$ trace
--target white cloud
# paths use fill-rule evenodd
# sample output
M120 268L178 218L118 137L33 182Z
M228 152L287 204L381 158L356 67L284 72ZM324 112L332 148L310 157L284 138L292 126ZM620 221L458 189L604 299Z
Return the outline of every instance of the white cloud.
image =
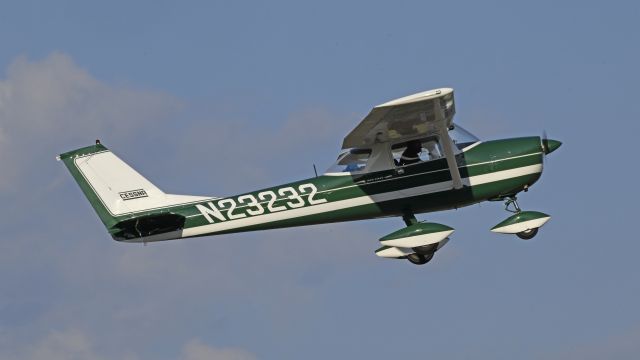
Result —
M188 342L183 349L182 360L255 360L256 358L253 354L243 349L235 348L217 348L205 344L198 339L195 339Z
M95 354L92 348L92 344L86 336L80 332L74 330L63 332L54 332L48 335L31 349L28 359L35 360L97 360L102 358Z
M320 174L338 154L342 138L351 125L355 126L356 122L345 126L343 119L348 116L334 114L322 109L305 109L291 114L283 121L266 119L271 125L257 127L255 122L231 119L207 119L191 123L181 138L182 143L178 146L179 158L191 161L190 168L198 170L198 178L209 184L215 184L221 190L207 195L221 196L255 189L260 186L265 187L275 185L274 181L280 182L297 180L313 176L312 164L316 161ZM202 163L211 165L203 168Z
M575 344L555 353L545 356L538 357L551 360L556 359L596 360L599 359L636 359L640 353L640 328L635 327L624 332L605 337L601 337L588 343Z
M54 53L39 61L31 61L25 57L19 57L8 67L5 79L0 80L0 168L7 169L0 178L0 192L9 190L32 170L41 162L50 161L58 153L73 147L87 145L97 137L131 138L141 127L165 119L180 107L179 100L160 92L136 90L103 83L78 66L67 54Z
M63 331L58 330L50 332L43 337L32 344L28 344L19 349L13 349L13 354L9 354L0 352L0 356L4 359L37 360L99 360L114 359L113 356L107 356L100 354L95 350L94 343L86 334L76 329L68 329ZM138 359L134 354L123 354L115 357L115 359L130 360L134 360Z
M96 350L95 342L86 334L76 329L69 329L64 331L52 331L34 343L17 350L13 355L4 353L0 350L0 357L4 359L37 360L101 360L112 359L133 360L140 359L139 354L128 353L117 354L118 349L111 349L107 355ZM234 347L216 347L206 344L199 339L192 339L183 345L179 360L257 360L256 356L247 350Z
M289 173L304 167L306 175L311 175L310 163L298 164L306 151L327 151L332 158L343 133L340 118L323 111L301 111L282 122L256 128L255 123L220 122L216 117L198 122L191 116L178 135L166 120L175 118L181 103L170 95L107 85L76 65L69 56L57 53L37 62L23 57L15 60L0 83L0 168L12 170L0 172L0 197L15 196L15 201L4 201L1 223L8 241L0 242L0 280L14 290L10 297L0 299L0 309L11 315L12 323L3 317L3 325L14 341L0 342L0 359L84 358L95 359L118 358L120 348L130 348L140 356L145 349L163 346L186 359L252 359L256 357L241 349L211 347L196 339L184 345L182 341L199 335L190 330L200 321L212 323L212 333L228 331L238 319L229 314L229 302L265 310L256 314L274 331L289 334L297 331L297 320L306 309L319 301L314 290L324 281L335 276L357 256L374 260L375 237L366 226L335 225L152 244L146 247L112 242L62 164L54 161L56 153L85 145L100 135L105 143L135 167L158 167L146 176L161 186L163 181L174 178L182 193L192 193L195 180L183 175L181 167L210 176L203 184L209 189L225 183L219 167L224 167L228 189L242 191L268 184L277 176L293 180ZM137 133L149 126L154 126L152 133L162 138L164 146L149 159L149 150ZM214 154L225 154L225 160L213 159L217 166L203 166ZM363 243L370 240L372 245L361 252ZM6 351L20 356L2 356Z

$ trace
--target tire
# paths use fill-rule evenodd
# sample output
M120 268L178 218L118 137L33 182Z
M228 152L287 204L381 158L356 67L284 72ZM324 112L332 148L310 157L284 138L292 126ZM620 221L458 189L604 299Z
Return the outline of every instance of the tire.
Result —
M531 239L536 236L537 233L539 228L534 228L528 230L517 233L516 234L520 239L527 240Z
M433 253L426 255L424 255L415 253L406 256L407 260L416 265L423 265L429 262L433 257Z

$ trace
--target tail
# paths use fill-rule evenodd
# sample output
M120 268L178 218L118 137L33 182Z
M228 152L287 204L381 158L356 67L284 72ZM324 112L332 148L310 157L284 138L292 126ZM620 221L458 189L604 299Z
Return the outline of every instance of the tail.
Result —
M105 226L114 239L121 241L138 242L165 240L181 237L181 232L186 218L178 213L178 206L209 199L205 197L166 194L119 158L96 140L96 144L61 154L59 158L65 164Z

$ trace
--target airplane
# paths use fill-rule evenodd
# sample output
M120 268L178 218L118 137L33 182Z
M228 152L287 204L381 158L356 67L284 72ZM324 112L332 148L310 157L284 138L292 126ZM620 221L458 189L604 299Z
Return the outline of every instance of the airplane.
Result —
M455 114L454 90L450 88L440 88L402 97L377 106L344 138L341 151L334 165L320 176L229 197L212 197L166 194L96 140L96 144L60 154L57 160L62 160L114 240L132 243L141 243L251 231L387 217L401 217L406 226L379 239L380 246L374 253L381 258L404 259L416 265L427 264L448 241L454 229L446 225L416 220L416 214L455 209L486 201L501 201L512 215L492 228L493 232L516 235L523 239L532 239L550 218L547 214L535 211L523 211L518 204L517 195L528 190L542 176L544 157L561 146L562 142L537 136L481 141L452 120Z

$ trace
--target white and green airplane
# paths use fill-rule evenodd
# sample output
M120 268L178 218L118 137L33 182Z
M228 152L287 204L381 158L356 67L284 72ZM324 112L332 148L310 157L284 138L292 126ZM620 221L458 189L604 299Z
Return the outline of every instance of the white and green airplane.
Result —
M512 215L490 230L500 233L514 234L523 239L532 239L551 216L540 212L520 210L515 195L528 190L542 175L544 156L560 147L561 142L536 136L486 141L480 141L453 121L455 109L453 88L441 88L404 97L376 106L344 139L341 152L334 166L321 176L229 197L210 197L166 194L100 143L61 154L59 158L65 164L113 238L118 241L143 243L211 235L396 216L401 217L407 226L379 239L381 247L374 252L382 258L406 259L415 264L426 264L449 239L454 230L446 225L417 221L415 214L458 208L485 201L504 201Z

